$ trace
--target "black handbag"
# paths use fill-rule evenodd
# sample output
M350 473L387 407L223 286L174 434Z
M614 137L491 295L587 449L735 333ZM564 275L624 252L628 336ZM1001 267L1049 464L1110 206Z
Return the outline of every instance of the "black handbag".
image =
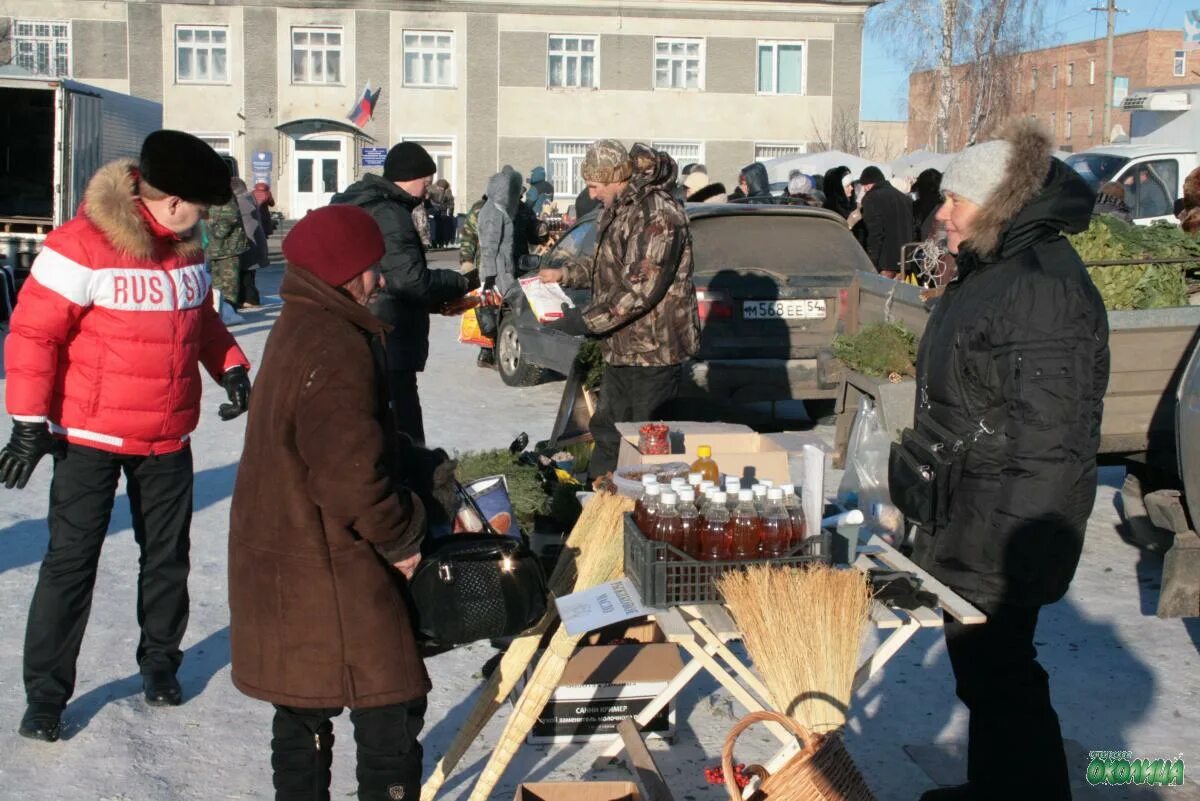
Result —
M979 430L974 437L960 437L927 417L921 429L903 429L899 442L891 443L888 470L888 486L893 504L912 522L922 526L944 526L948 521L952 495L961 477L962 467L967 452L980 435L995 433L981 421Z
M485 306L481 305L476 308L476 318L479 326L480 332L483 336L489 339L495 340L498 333L500 310L498 306Z
M432 550L424 556L408 585L420 634L443 645L462 645L480 640L516 636L539 621L547 609L548 589L539 560L520 538L497 534L481 513L486 533L449 535L436 540ZM475 502L460 486L459 490L472 506Z

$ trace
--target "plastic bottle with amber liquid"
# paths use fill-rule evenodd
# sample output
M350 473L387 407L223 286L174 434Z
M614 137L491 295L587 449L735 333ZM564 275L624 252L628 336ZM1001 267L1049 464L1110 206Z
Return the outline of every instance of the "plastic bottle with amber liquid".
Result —
M738 502L733 515L732 536L732 559L742 561L759 559L759 518L754 503L754 493L749 488L739 491Z
M767 500L768 487L760 483L756 483L751 488L754 494L755 507L761 519L764 516Z
M740 480L735 478L727 478L725 482L725 493L727 497L727 507L732 518L738 504L739 494L742 489L742 484Z
M701 485L705 481L703 473L693 471L688 474L687 479L688 488L690 488L694 493L699 493Z
M654 522L657 515L663 488L656 483L645 485L642 497L635 503L634 518L635 523L641 532L649 538L653 539L654 529Z
M706 508L704 525L701 531L700 541L701 549L700 559L704 561L721 561L729 558L728 537L731 520L726 505L726 498L724 492L715 492L712 497L710 504Z
M703 480L719 481L720 473L717 463L712 458L712 450L710 446L706 445L702 445L697 448L698 459L691 466L691 472L701 473Z
M678 549L682 548L682 537L681 524L678 506L678 496L672 492L663 492L661 498L654 524L654 532L651 539L668 544ZM660 550L657 555L658 561L667 561L673 557L665 550Z
M681 549L693 558L698 558L701 552L700 539L700 522L699 513L695 503L695 491L688 489L679 493L678 509L679 513L681 536Z
M808 535L805 515L803 509L801 500L793 484L784 484L780 487L784 496L784 504L788 512L791 525L791 541L789 547L794 547L802 542Z
M783 557L787 552L792 539L790 517L783 499L783 490L776 488L768 490L766 504L760 527L760 557L766 559L775 559Z

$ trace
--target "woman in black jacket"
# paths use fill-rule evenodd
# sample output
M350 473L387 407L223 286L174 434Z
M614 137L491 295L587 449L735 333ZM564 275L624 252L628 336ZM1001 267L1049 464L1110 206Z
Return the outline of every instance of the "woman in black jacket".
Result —
M850 184L845 180L851 173L850 167L840 166L829 170L823 175L822 188L825 198L824 207L839 214L844 218L848 218L858 206L852 191L848 191Z
M1096 457L1109 364L1107 317L1103 303L1076 252L1062 234L1086 230L1095 197L1079 176L1051 154L1051 140L1034 122L1022 121L1010 127L1004 138L967 149L948 166L941 185L946 198L937 218L947 225L949 250L957 255L958 272L931 314L918 353L917 430L942 439L961 439L966 448L945 525L919 529L913 559L988 615L987 623L967 626L947 617L944 634L960 697L969 709L968 785L926 792L922 801L969 799L1070 799L1070 789L1058 718L1051 704L1047 674L1036 661L1034 633L1040 608L1062 598L1075 572L1096 490Z

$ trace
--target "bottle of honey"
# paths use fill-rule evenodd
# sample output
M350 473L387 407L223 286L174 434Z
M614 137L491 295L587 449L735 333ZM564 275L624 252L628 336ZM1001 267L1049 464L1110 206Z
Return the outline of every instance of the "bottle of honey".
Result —
M700 473L703 480L707 480L716 482L719 481L720 473L717 463L712 458L712 450L710 446L706 445L702 445L697 448L697 454L699 458L691 465L691 472Z

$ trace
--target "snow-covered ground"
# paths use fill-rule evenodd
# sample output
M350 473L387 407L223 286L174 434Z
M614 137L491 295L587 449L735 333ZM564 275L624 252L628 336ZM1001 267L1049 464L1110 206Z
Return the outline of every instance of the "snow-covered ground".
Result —
M65 712L65 739L53 745L17 737L16 726L24 707L21 661L26 611L47 537L45 523L50 471L44 463L25 491L0 491L0 799L140 801L167 799L271 799L269 758L270 706L239 695L229 682L226 538L229 504L245 421L221 422L215 413L224 393L212 384L205 390L203 418L194 439L196 481L191 580L192 610L181 674L186 700L182 708L152 709L143 704L134 656L137 638L134 610L137 554L126 504L119 498L101 563L91 621L80 658L78 691ZM1043 612L1038 640L1066 737L1088 750L1128 750L1145 757L1184 757L1189 761L1188 786L1168 789L1086 788L1083 762L1074 765L1078 798L1200 800L1194 779L1200 772L1200 621L1160 620L1154 616L1162 559L1139 552L1118 538L1116 500L1122 473L1109 469L1103 474L1078 575L1066 599ZM903 747L962 742L966 732L966 715L954 696L950 670L938 631L919 633L856 698L847 744L880 800L914 799L934 784ZM476 369L474 350L456 343L457 320L433 320L430 366L420 382L429 441L451 450L502 447L523 430L534 440L548 436L562 384L518 390L505 387L494 372ZM704 784L703 767L717 763L725 734L742 711L713 681L697 680L679 701L677 742L651 745L678 800L725 799L724 790ZM480 684L480 667L495 651L481 643L442 655L428 662L435 683L423 738L429 768L453 737ZM518 781L626 775L620 766L589 774L595 745L524 748L492 798L508 800ZM446 786L443 798L465 799L503 725L507 707L489 727ZM254 362L259 359L278 305L247 314L247 322L232 329ZM334 798L354 796L352 739L345 735L335 748ZM747 762L767 756L773 742L765 732L746 735L739 758ZM272 294L281 274L276 268L259 274L260 287ZM0 415L0 435L7 437L9 419ZM348 736L345 715L334 726Z

